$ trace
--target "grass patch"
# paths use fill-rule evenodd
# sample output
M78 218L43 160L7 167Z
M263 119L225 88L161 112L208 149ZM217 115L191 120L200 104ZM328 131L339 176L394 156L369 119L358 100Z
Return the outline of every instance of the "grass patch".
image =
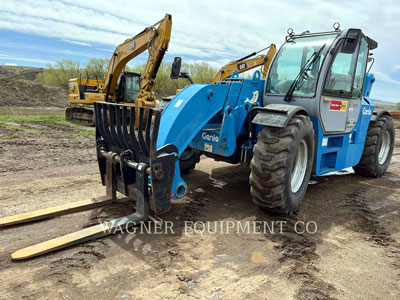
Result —
M19 125L15 125L3 123L0 123L0 128L3 128L12 131L16 131L33 132L37 132L37 130L28 126L27 126L23 124Z
M10 136L10 139L16 139L20 138L20 136L15 134L14 134Z
M25 129L21 127L23 126L14 125L4 124L0 123L0 127L3 128L10 130L17 131L21 131Z
M95 136L96 132L93 130L94 131L90 130L86 130L84 131L80 131L72 133L72 135L77 136Z
M65 116L38 115L10 115L6 116L0 116L0 127L9 130L14 131L13 133L23 132L28 133L36 133L40 131L32 126L36 122L48 122L43 126L43 130L46 130L46 127L56 130L70 127L69 132L60 131L59 134L61 135L78 136L95 136L95 131L93 127L92 128L77 124L66 121ZM1 140L2 139L10 138L10 136L0 136ZM20 138L15 133L16 137L11 137L12 138ZM16 123L17 125L12 124ZM22 123L19 125L17 124Z
M47 121L51 121L62 122L66 121L64 116L60 116L40 115L14 115L12 116L0 116L0 122L30 122Z
M63 121L58 121L59 124L65 125L70 127L79 128L77 129L87 128L91 128L86 126L75 123L70 122L65 120L65 117ZM91 127L92 128L93 128L95 127Z

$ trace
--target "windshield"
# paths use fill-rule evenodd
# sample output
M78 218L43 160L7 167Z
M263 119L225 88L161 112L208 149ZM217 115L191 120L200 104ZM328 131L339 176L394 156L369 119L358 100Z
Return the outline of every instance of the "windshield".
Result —
M323 48L317 59L313 64L302 84L296 87L293 93L293 96L314 96L318 77L321 65L327 52L337 35L333 34L329 35L306 37L298 37L291 39L283 45L273 62L268 78L266 93L280 95L285 95L288 91L301 70L313 54L317 52Z
M126 89L134 93L135 91L135 93L139 92L140 88L140 77L138 76L127 76L126 79Z

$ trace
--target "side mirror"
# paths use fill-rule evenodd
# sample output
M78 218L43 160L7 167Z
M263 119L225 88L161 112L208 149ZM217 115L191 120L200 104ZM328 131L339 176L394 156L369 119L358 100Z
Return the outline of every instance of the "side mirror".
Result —
M181 57L175 57L173 62L172 65L170 78L172 79L176 79L180 78L181 61Z
M348 54L352 54L354 53L361 38L361 30L359 29L349 29L347 33L346 37L342 45L341 52L344 53Z

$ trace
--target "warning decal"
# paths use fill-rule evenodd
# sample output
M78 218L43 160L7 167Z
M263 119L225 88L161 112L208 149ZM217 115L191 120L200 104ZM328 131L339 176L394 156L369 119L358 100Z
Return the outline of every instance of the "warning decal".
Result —
M347 107L347 101L333 100L332 100L330 104L330 111L346 111Z

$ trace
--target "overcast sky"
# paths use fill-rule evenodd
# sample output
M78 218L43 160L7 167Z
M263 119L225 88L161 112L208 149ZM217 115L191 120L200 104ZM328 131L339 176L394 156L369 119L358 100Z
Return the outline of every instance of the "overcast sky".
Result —
M376 60L372 70L377 80L373 89L372 97L382 100L400 101L400 0L362 1L312 1L290 1L286 0L270 1L221 0L217 1L173 1L83 0L79 1L21 0L0 0L0 64L14 64L28 66L45 66L46 63L68 58L79 61L84 64L92 57L109 58L118 44L164 17L165 13L172 14L173 21L171 41L166 59L171 61L174 56L181 56L186 61L205 61L218 68L227 62L274 43L281 47L288 28L292 27L297 34L307 30L312 32L330 31L334 22L339 21L342 29L351 27L362 29L364 33L377 41L379 45L373 52ZM143 62L147 57L141 56L130 64Z

